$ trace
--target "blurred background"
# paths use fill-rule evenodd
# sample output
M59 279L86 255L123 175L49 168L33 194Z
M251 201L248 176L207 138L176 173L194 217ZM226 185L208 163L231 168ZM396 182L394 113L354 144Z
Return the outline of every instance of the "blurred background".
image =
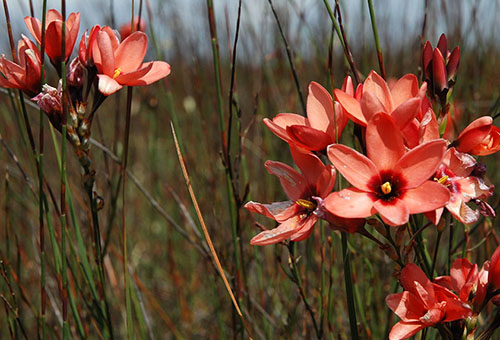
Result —
M166 60L173 71L164 81L134 89L129 155L130 176L127 183L127 210L129 270L133 277L135 336L140 339L219 339L244 338L242 327L212 262L181 173L172 138L170 120L176 123L191 181L211 236L255 338L314 338L313 323L290 271L288 250L283 246L253 247L248 241L259 232L255 222L271 229L273 221L250 215L241 205L250 200L266 203L287 199L276 178L266 173L264 162L270 159L292 164L287 145L266 128L261 119L283 112L304 113L278 24L268 0L243 1L235 62L233 101L230 108L231 67L238 15L238 1L213 1L219 50L224 127L231 121L230 157L234 195L228 199L221 140L220 121L207 3L203 1L144 0L141 13L149 39L148 60ZM414 72L421 79L421 48L427 39L435 46L442 32L447 34L449 50L459 45L462 55L451 107L456 115L460 130L477 116L497 114L500 80L499 1L420 1L374 0L374 8L388 77L395 78ZM7 307L0 309L0 339L9 338L9 330L24 325L28 339L36 338L39 300L38 203L29 186L36 186L36 169L11 95L0 93L0 133L5 144L0 150L0 243L5 271L15 274L14 299L20 320L12 322L13 314ZM97 173L96 190L106 202L100 213L108 294L117 339L126 337L121 246L121 200L117 199L120 167L113 158L123 153L126 94L122 91L109 97L99 110L91 137L100 144L92 146L91 154ZM302 95L306 99L308 82L317 81L328 89L339 88L350 69L323 1L273 0L273 4L291 54ZM312 237L294 247L305 296L325 334L324 339L350 339L339 234L325 226L317 227ZM396 320L384 303L385 297L397 289L392 262L376 245L355 235L349 238L354 273L359 329L363 339L383 339ZM345 33L357 67L363 78L378 65L367 1L339 1ZM81 12L80 35L96 23L117 28L131 21L131 2L122 0L67 0L67 12ZM84 240L91 249L90 212L81 181L78 159L68 150L68 179ZM482 220L471 232L470 247L483 242L469 254L471 260L481 262L490 257L495 245L494 220ZM84 301L89 296L76 261L70 284L89 339L101 338ZM49 339L59 337L60 307L55 267L49 258L47 270ZM8 1L15 40L28 32L22 19L30 13L28 0ZM58 189L58 170L51 134L46 132L46 176L51 185ZM500 176L495 156L487 158L489 180L498 185ZM423 235L431 251L438 233L430 227ZM458 257L463 245L463 230L459 230L452 241ZM39 128L38 109L28 107L34 132ZM0 38L1 52L10 56L7 34ZM438 258L438 273L445 274L448 258ZM5 280L0 283L0 293L5 296L12 292ZM75 247L74 225L68 225L71 249ZM35 17L41 17L41 1L34 1ZM50 68L48 82L55 86L55 71ZM48 8L60 9L59 1L48 1ZM70 317L71 332L76 338L75 321ZM497 194L488 201L495 208L498 202ZM343 138L350 138L351 122ZM16 165L9 151L18 158ZM140 10L136 0L135 15Z

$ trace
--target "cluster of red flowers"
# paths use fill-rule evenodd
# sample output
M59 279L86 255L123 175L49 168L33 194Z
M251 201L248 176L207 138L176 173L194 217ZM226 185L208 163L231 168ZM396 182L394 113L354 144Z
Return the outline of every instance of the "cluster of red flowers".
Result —
M36 44L24 36L19 40L17 54L12 62L3 55L0 60L0 72L4 75L0 79L0 87L20 89L29 96L45 111L54 126L60 130L62 111L62 101L61 80L57 88L46 84L41 87L41 64L42 56L39 46L45 45L44 51L57 71L59 77L63 77L61 68L62 62L69 63L65 73L71 101L70 110L82 115L85 111L90 91L94 88L94 106L90 113L91 117L105 98L125 86L141 86L150 84L167 76L170 72L170 65L163 61L143 62L147 48L147 36L139 29L132 33L132 26L144 30L145 23L137 17L138 25L124 25L121 30L124 39L120 41L120 34L108 26L101 27L96 25L82 35L78 49L78 54L70 63L69 61L76 43L80 26L80 13L71 13L64 23L65 30L63 35L63 18L57 10L52 9L47 12L44 29L39 19L32 17L25 17L25 24L35 40ZM64 35L64 51L61 43Z
M279 114L273 119L263 119L266 126L275 134L288 143L294 161L300 171L280 162L269 161L265 163L268 172L279 177L282 187L290 200L269 204L250 202L245 205L247 209L273 219L279 224L276 228L261 232L250 241L254 245L276 244L285 240L299 241L308 237L319 219L327 221L332 228L352 233L363 232L366 218L374 216L380 222L394 227L408 224L410 215L423 213L434 225L439 225L445 208L455 218L462 223L469 224L478 221L480 215L493 216L496 212L484 201L493 194L493 187L485 178L486 167L474 157L492 154L500 149L500 129L493 125L492 117L482 117L469 124L455 139L451 134L452 118L447 101L447 94L454 84L460 57L460 49L449 52L443 34L436 50L427 42L423 55L423 82L420 86L416 75L408 74L389 84L373 70L364 81L355 88L350 77L346 77L341 89L334 89L335 100L319 83L311 82L307 102L307 117L286 113ZM387 304L402 320L392 330L390 339L405 339L426 327L456 320L463 320L480 310L498 287L500 276L492 273L488 276L488 264L480 272L465 259L455 261L450 277L441 277L432 283L418 266L410 262L402 269L400 280L405 292L388 296ZM358 150L340 143L342 132L350 119L355 125L355 133L359 142ZM352 185L342 190L336 184L336 170ZM436 115L432 103L443 108ZM500 255L498 250L489 268Z

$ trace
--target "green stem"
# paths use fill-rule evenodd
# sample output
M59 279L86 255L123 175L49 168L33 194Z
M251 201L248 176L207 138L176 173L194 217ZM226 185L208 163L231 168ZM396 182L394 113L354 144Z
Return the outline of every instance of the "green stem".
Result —
M376 46L378 60L381 73L381 75L385 80L386 78L386 74L382 51L379 38L375 14L372 0L368 0L368 3L373 32Z
M350 258L350 254L348 249L347 240L348 234L342 231L341 237L342 241L342 245L344 268L344 274L346 293L348 309L351 332L351 339L355 340L359 340L359 337L357 325L353 287L354 284L352 276Z
M127 101L126 118L125 135L124 150L122 162L122 175L121 173L122 181L122 232L123 254L123 270L125 289L126 310L127 318L127 332L129 340L133 340L134 336L132 312L132 307L130 285L130 280L128 270L127 234L126 225L126 210L125 206L126 200L126 178L127 180L126 172L128 160L129 137L130 133L130 124L133 87L128 86L127 89Z

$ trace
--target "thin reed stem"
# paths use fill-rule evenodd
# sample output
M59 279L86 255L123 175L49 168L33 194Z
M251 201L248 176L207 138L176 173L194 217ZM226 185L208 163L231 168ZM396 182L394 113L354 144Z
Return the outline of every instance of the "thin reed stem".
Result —
M368 3L373 32L376 46L377 54L378 61L381 74L381 75L385 80L386 78L386 72L384 63L383 58L382 50L380 44L379 36L376 22L376 18L373 5L373 0L368 0Z
M170 124L179 161L186 184L194 207L205 237L209 247L211 255L214 260L219 273L222 279L236 311L250 339L253 339L250 332L249 327L243 315L230 286L223 268L213 244L202 214L192 187L183 156L180 150L176 133L172 123Z
M67 117L68 113L66 86L66 65L65 54L66 46L65 42L66 20L66 5L65 0L61 0L62 29L61 40L61 48L62 58L60 67L61 69L62 91L62 108L61 151L60 184L60 213L61 235L62 283L62 304L63 326L63 339L70 339L70 334L68 320L68 276L67 269L66 246L66 162Z
M44 170L44 113L41 108L39 111L39 152L38 156L39 166L39 224L40 260L41 274L40 282L41 300L40 320L41 326L41 339L43 340L47 339L46 319L46 287L45 242L44 207L44 200L45 194L43 186ZM46 32L45 28L46 22L47 0L43 0L42 9L42 24L41 47L40 56L41 54L41 81L40 88L42 88L45 81L45 65L44 61L45 49L45 40ZM32 16L34 16L33 5L31 0L30 1L30 12Z
M294 64L291 49L284 33L276 11L272 2L272 0L267 0L270 6L277 24L281 37L285 45L288 61L290 65L292 73L297 90L303 111L304 115L306 114L306 104L303 96L298 77Z
M350 253L348 248L347 241L347 235L346 231L341 233L342 246L342 250L344 266L344 273L345 287L347 302L351 334L351 339L355 340L359 339L356 316L355 304L353 287L354 285L351 269Z
M132 100L133 87L127 87L127 98L126 117L124 149L122 160L121 174L122 182L122 222L123 270L125 290L126 309L127 321L127 329L128 339L131 340L134 338L132 312L130 285L130 280L128 270L127 234L126 225L126 178L127 180L126 172L128 161L129 138Z

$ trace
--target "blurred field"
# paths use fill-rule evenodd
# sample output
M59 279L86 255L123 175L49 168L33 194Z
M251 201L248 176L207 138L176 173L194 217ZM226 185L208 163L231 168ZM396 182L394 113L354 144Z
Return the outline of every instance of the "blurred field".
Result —
M236 209L236 243L234 239L223 164L214 66L206 3L193 1L178 7L180 1L144 1L142 15L148 24L149 48L147 60L165 60L172 66L172 73L166 80L147 87L134 88L126 200L129 270L132 275L134 328L137 339L214 339L247 338L211 259L190 199L175 151L169 122L175 119L193 186L209 231L255 339L306 339L315 337L311 319L292 277L286 246L253 247L248 242L258 231L255 221L271 229L272 221L251 215L242 208ZM292 164L287 145L262 125L262 119L283 112L303 113L283 41L267 1L243 2L237 51L230 151L238 198L268 203L285 199L278 180L265 172L264 161L270 159ZM489 13L498 13L500 1L480 1L456 7L454 1L430 1L425 32L421 40L425 2L395 8L395 1L374 1L388 76L398 78L405 73L419 74L422 41L429 40L435 45L441 33L447 32L449 47L461 45L462 56L453 97L453 112L462 117L458 131L478 115L494 115L499 111L500 47L497 33L499 24ZM14 97L3 91L0 95L0 133L4 143L0 150L0 297L0 339L8 339L12 328L21 340L23 327L28 339L37 339L37 317L40 304L40 260L39 256L37 178L35 165ZM116 339L126 338L126 325L121 236L121 200L116 198L121 168L112 155L122 156L126 89L104 101L91 135L100 145L93 145L91 154L97 173L96 190L106 202L100 213L108 298ZM302 94L306 99L308 82L315 80L330 90L340 87L344 76L351 73L336 35L332 34L332 23L321 1L275 1L274 5L290 47ZM340 236L326 227L317 228L311 238L293 247L306 298L325 333L324 339L351 339L345 296ZM383 339L396 319L384 303L385 297L397 289L392 262L373 244L356 235L349 238L355 285L359 328L362 339ZM348 4L341 3L347 37L357 66L362 76L378 66L366 2ZM215 2L216 21L220 52L223 114L228 124L231 66L238 10L237 1ZM69 247L67 253L71 269L70 286L88 339L101 338L90 311L87 283L79 264L74 222L68 224ZM89 261L93 261L91 250L90 209L82 186L78 159L68 150L68 180L78 221L89 253ZM81 34L98 15L101 25L114 23L118 26L130 19L130 2L89 2L82 11ZM47 235L47 338L60 338L61 305L50 241ZM470 260L485 261L496 247L498 220L481 221L469 239ZM59 173L51 135L46 122L45 139L45 177L58 196ZM22 24L28 5L12 11L15 39L26 30ZM500 185L499 165L494 156L487 158L489 180ZM463 227L458 225L452 242L458 256L462 249ZM422 234L430 252L438 232L433 227ZM38 109L28 106L32 127L38 139ZM442 254L438 260L437 272L445 274L449 259ZM50 211L58 238L61 229L52 201ZM68 319L73 337L79 338L72 310ZM498 204L498 194L488 201L495 208ZM350 139L351 122L343 136ZM3 53L8 54L8 42L5 38ZM241 259L241 271L237 271L236 258ZM441 242L447 244L450 235L444 235ZM73 1L68 1L68 14L72 9ZM16 165L9 151L19 159Z

